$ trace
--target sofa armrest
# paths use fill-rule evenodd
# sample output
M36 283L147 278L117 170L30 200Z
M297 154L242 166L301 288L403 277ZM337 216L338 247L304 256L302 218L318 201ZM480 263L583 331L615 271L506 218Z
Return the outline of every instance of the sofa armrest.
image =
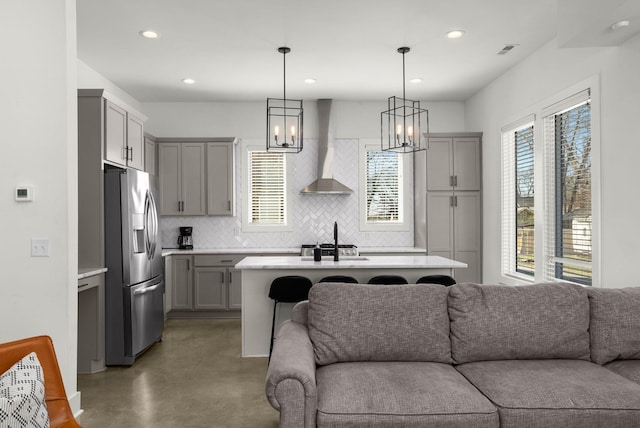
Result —
M309 428L314 428L316 419L317 394L315 373L316 369L313 349L306 326L292 321L285 321L280 327L275 341L267 374L266 393L268 400L273 407L280 411L280 427Z

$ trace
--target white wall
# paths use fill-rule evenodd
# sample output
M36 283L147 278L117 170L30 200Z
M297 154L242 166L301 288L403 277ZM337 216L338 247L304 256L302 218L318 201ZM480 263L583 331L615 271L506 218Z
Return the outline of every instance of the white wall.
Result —
M199 248L298 247L302 243L331 241L333 221L339 221L341 242L364 247L405 247L414 245L413 210L409 209L407 221L410 226L408 230L400 232L364 232L359 230L358 216L358 139L380 140L380 112L386 109L386 102L360 102L334 101L332 111L335 142L335 160L334 177L355 191L349 196L313 195L300 195L298 191L317 178L317 112L315 99L304 102L304 129L305 149L300 153L289 157L294 169L292 175L293 231L281 233L257 232L243 232L241 226L241 153L238 146L236 153L237 217L162 217L161 222L162 242L164 247L175 247L179 226L194 226L194 245ZM158 137L237 137L243 140L264 144L266 120L266 100L261 102L227 103L143 103L142 110L150 118L145 125L146 131ZM464 105L460 102L422 103L429 111L431 132L454 132L464 130ZM411 155L406 155L405 159L412 160ZM412 182L412 174L407 179Z
M260 102L180 103L142 103L141 108L143 113L150 117L145 124L145 131L157 137L202 137L231 136L247 139L257 139L264 138L266 130L266 100ZM380 112L386 109L386 101L374 102L356 102L335 100L333 104L332 114L335 137L339 139L358 138L380 138ZM424 102L421 107L429 109L431 132L452 132L464 130L464 104L460 102ZM315 100L305 100L304 105L304 138L317 138L317 113Z
M558 48L555 40L549 43L469 99L465 105L466 129L483 131L483 168L484 208L483 283L496 283L500 282L500 206L501 202L500 189L501 160L500 127L530 112L531 107L594 75L600 78L600 173L594 180L600 180L601 198L600 216L601 234L601 282L603 287L640 286L636 267L640 254L637 232L634 228L640 212L640 198L635 190L637 163L640 158L640 140L636 123L640 115L640 35L617 47L566 49Z
M73 404L79 404L76 388L77 320L77 186L76 67L75 0L12 0L0 2L0 39L2 43L2 65L0 69L0 124L3 152L0 158L0 212L4 245L0 247L0 263L2 274L0 290L0 343L39 334L52 336L68 396L72 396ZM49 238L50 256L34 258L30 256L31 238ZM34 187L35 201L20 203L13 200L15 185L29 185Z
M77 84L79 89L104 89L114 95L120 100L132 107L136 110L140 111L141 107L140 102L116 85L111 81L79 59L77 61Z

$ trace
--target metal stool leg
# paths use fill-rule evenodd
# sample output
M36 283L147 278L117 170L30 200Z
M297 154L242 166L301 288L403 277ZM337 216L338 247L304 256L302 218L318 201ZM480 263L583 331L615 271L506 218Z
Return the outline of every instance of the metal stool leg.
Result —
M271 338L270 342L269 361L270 361L272 351L273 347L274 336L275 328L276 313L276 309L278 302L277 300L274 300L273 317L272 323Z

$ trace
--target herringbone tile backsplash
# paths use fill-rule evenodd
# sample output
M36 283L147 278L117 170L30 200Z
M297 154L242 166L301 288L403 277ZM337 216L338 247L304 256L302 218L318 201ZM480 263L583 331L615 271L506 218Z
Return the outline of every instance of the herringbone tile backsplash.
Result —
M333 242L333 222L337 221L340 228L340 243L354 244L360 247L413 247L413 206L408 211L410 230L405 232L364 232L359 230L358 212L359 208L358 139L336 139L334 143L334 178L354 190L352 195L302 195L298 192L317 178L317 140L305 140L304 150L296 155L291 155L289 165L293 167L293 220L294 224L292 232L243 232L241 220L242 210L242 189L241 144L236 145L236 217L198 216L165 216L161 218L162 246L166 248L177 247L178 226L193 226L194 248L298 248L302 243ZM410 180L412 189L413 173L404 179Z

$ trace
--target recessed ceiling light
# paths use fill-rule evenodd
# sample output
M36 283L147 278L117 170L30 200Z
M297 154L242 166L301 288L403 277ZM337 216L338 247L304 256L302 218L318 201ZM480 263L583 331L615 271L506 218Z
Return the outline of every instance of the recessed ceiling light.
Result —
M451 39L454 39L459 38L463 36L465 32L464 30L452 30L448 32L447 33L447 37Z
M317 79L313 78L306 78L305 80L304 78L304 83L309 84L315 84L317 81Z
M186 84L190 85L195 83L195 80L191 78L186 78L182 79L182 81L185 85Z
M413 84L418 84L423 82L423 79L421 78L413 78L408 81Z
M157 32L150 30L143 30L138 33L143 37L149 39L154 39L159 37L159 35Z
M617 30L621 28L627 27L630 25L630 21L628 20L621 20L611 25L611 29L613 30Z

